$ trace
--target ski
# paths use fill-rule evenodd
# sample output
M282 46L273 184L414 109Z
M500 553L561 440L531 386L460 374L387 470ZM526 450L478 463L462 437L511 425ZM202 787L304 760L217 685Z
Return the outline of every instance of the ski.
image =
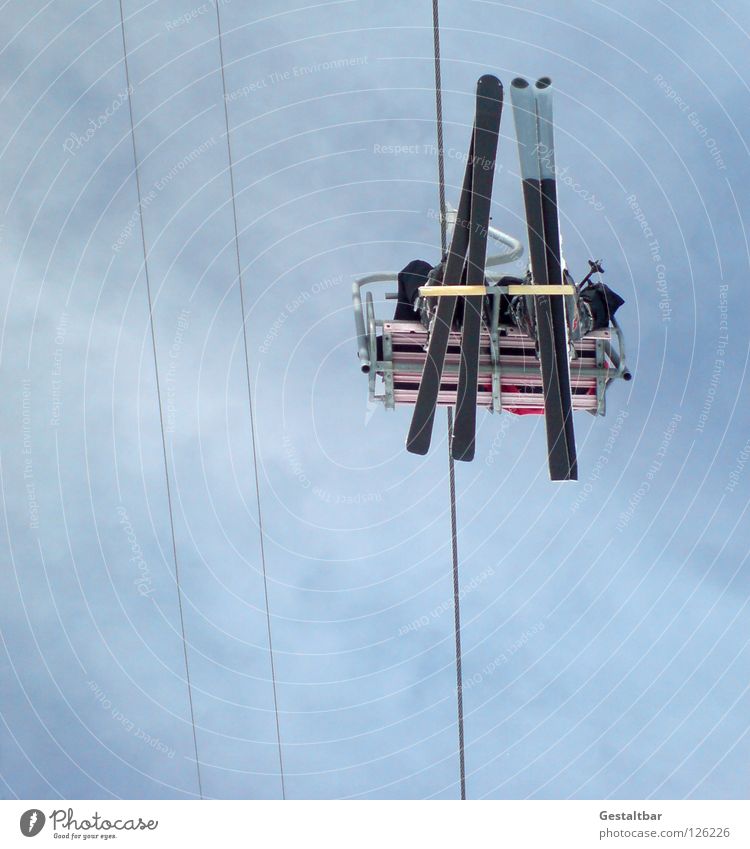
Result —
M412 453L423 455L429 450L441 377L456 305L457 297L440 297L438 301L430 333L427 353L406 444L407 450ZM443 275L443 283L458 283L462 281L469 239L469 222L471 210L471 190L472 186L474 137L476 125L475 120L470 141L469 153L452 237ZM477 83L477 110L480 100L480 92L484 76Z
M551 80L547 77L538 79L535 85L539 145L538 150L548 281L552 285L562 285L563 279L555 166L554 133ZM558 475L551 480L577 480L577 462L573 420L569 359L568 330L564 297L551 298L550 307L552 329L561 408L556 414L557 421L553 422L557 441L564 440L564 446L555 447L556 466ZM550 472L552 475L552 462L550 458Z
M484 285L485 264L493 179L503 101L502 84L495 77L487 77L483 88L481 100L478 100L474 136L472 172L471 206L468 255L465 275L467 285ZM452 456L455 460L472 461L475 451L476 409L482 311L484 299L481 295L464 298L460 364L455 417L451 445Z
M525 79L517 78L512 81L511 96L518 140L532 277L534 283L562 285L562 274L554 160L554 144L550 82L549 78L540 78L533 89ZM577 469L569 370L567 331L564 302L562 296L536 296L534 302L543 391L550 480L577 480Z

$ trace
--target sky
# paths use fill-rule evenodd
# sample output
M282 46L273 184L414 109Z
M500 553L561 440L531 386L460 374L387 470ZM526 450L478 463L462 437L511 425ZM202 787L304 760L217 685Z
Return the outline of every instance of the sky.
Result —
M216 12L212 2L123 0L130 91L126 82L119 4L111 0L34 5L8 0L0 41L0 265L1 507L0 793L6 799L280 798L282 789L269 645L270 622L286 798L457 798L459 790L446 424L439 413L431 454L415 458L403 450L411 410L371 409L356 356L350 282L366 272L397 270L414 258L440 259L431 2L223 0L220 10L248 352L245 358ZM602 258L608 283L627 300L619 314L634 380L610 387L606 418L576 416L580 481L550 484L541 419L479 413L476 461L456 467L460 565L467 792L468 798L746 798L750 792L750 568L748 382L748 200L750 11L742 1L442 0L440 6L447 197L456 204L479 75L553 77L563 247L570 270L580 279L590 258ZM522 239L526 228L510 107L503 116L492 207L493 225ZM172 537L153 356L158 367L174 533ZM143 208L141 233L128 101L132 106ZM153 343L144 266L144 240L153 306ZM248 374L253 406L257 463L251 438Z

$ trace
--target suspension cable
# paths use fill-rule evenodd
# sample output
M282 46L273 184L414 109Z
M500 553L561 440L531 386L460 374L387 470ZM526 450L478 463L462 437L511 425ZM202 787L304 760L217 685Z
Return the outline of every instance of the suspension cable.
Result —
M455 476L454 462L451 451L451 444L453 428L453 410L448 406L447 412L451 531L452 566L454 602L454 619L456 662L456 679L458 726L460 789L460 798L466 800L462 676L462 664L459 577ZM441 64L439 26L439 0L432 0L436 110L436 116L441 234L441 251L444 256L447 249L446 205L445 190L442 102Z
M172 552L175 574L181 635L195 758L199 798L203 799L202 781L198 748L190 670L188 656L176 540L164 422L154 323L152 294L149 275L139 168L135 135L130 78L122 1L119 0L121 30L130 122L134 172L137 192L139 217L143 256L143 263L148 303L150 332L151 336L162 448L167 500L170 526Z
M220 61L224 108L230 187L231 192L236 260L240 299L249 414L249 421L255 481L257 512L267 628L277 743L282 799L286 799L285 784L280 726L269 601L263 525L259 480L254 410L251 385L244 290L239 244L238 224L230 132L221 22L219 8L221 0L215 0Z

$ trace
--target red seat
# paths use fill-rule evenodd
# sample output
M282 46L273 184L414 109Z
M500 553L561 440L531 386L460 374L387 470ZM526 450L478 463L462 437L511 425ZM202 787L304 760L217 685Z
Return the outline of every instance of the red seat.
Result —
M499 358L502 408L518 414L543 412L541 372L535 353L533 340L514 327L503 327L499 340ZM384 357L392 363L393 396L395 404L414 404L426 356L427 332L420 322L402 321L385 321L383 327ZM597 411L596 339L609 340L610 330L598 330L573 345L578 355L571 363L571 388L574 409ZM449 344L438 400L439 406L455 405L460 357L460 331L450 333ZM489 332L483 329L481 340L477 405L489 408L492 406L492 361ZM607 369L612 366L605 358L603 365ZM377 373L383 376L385 372L381 367Z

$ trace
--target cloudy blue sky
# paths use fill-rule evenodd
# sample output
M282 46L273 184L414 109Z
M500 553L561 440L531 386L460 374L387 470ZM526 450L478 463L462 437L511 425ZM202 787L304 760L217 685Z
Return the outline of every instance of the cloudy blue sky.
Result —
M747 798L750 787L748 309L749 10L743 1L443 0L441 5L447 194L455 203L478 75L553 77L564 245L570 269L580 276L589 257L603 257L610 284L621 293L634 381L611 388L607 419L577 418L580 482L561 487L548 483L541 420L480 414L476 461L457 469L464 653L467 790L470 798ZM410 410L369 411L356 357L349 285L355 275L439 257L430 2L274 0L264 4L224 0L221 10L263 522L286 795L290 798L455 798L459 791L445 423L440 415L432 454L417 459L402 450ZM0 769L3 798L193 798L199 794L161 444L118 2L35 3L10 0L2 6L0 170L2 606ZM277 798L281 796L215 10L192 0L123 0L176 544L203 794L215 798ZM510 108L502 127L492 220L509 233L525 233ZM386 145L416 145L409 154L383 154Z

